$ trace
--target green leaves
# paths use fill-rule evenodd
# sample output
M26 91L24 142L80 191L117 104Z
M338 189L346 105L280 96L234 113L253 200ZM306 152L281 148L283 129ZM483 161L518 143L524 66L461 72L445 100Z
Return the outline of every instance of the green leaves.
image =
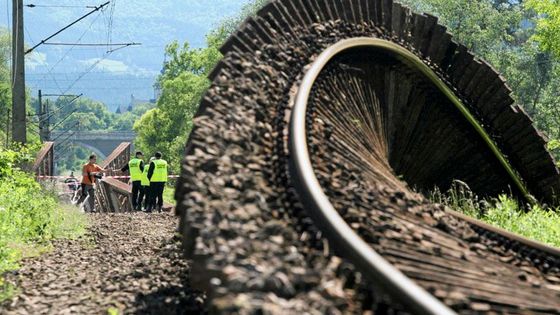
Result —
M137 136L135 144L141 150L147 152L161 151L169 162L172 170L178 172L186 141L193 125L192 121L202 97L210 83L207 77L210 72L222 57L219 48L229 35L245 17L253 13L264 4L267 0L256 0L246 6L238 17L224 21L219 27L207 35L207 48L192 49L187 41L182 46L176 41L169 44L165 51L167 60L164 64L163 72L158 79L157 83L161 89L161 96L158 100L156 108L145 113L134 125Z
M172 169L177 172L186 141L192 127L192 120L198 108L198 104L210 83L206 77L221 57L217 45L220 43L210 36L209 40L210 46L202 49L191 49L187 42L180 48L177 42L171 43L166 49L167 61L164 65L164 71L157 81L161 88L161 94L156 108L148 111L134 124L134 129L137 133L136 146L146 152L161 151L169 162Z
M532 39L539 43L539 44L543 50L553 53L556 57L560 57L560 1L556 0L528 0L524 3L526 7L533 10L537 13L536 24L536 32L533 36Z
M34 247L38 244L48 244L51 239L62 237L73 237L84 233L86 223L85 216L74 209L61 209L57 199L52 193L47 191L35 180L34 175L20 170L16 166L23 162L31 162L31 151L25 147L17 150L10 150L0 149L0 275L5 271L17 268L17 262L22 256L22 250ZM13 288L6 285L0 276L0 300L9 297Z

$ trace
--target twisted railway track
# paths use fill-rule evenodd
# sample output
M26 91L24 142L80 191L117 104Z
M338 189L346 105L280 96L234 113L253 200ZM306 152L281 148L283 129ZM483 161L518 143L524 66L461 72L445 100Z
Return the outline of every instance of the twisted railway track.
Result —
M522 313L543 314L560 313L560 251L496 229L427 200L421 193L437 187L445 190L456 178L469 184L475 193L486 197L508 192L528 202L553 202L560 185L560 174L545 146L546 141L520 107L515 105L505 81L486 63L474 57L465 47L455 42L434 17L416 14L394 1L341 0L337 1L273 0L254 17L248 19L221 49L224 57L211 74L212 84L198 109L176 195L186 253L193 261L193 284L209 291L211 307L218 312L269 310L279 304L286 311L315 310L320 313L371 311L378 313L405 312L424 314ZM332 283L340 283L336 292L332 291Z

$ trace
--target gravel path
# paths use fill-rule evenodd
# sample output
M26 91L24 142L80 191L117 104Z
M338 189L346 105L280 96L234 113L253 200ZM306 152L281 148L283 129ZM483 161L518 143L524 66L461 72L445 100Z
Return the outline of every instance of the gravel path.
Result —
M7 280L16 284L20 294L0 306L0 314L106 314L117 309L126 314L200 314L204 300L203 295L192 291L188 285L189 267L186 260L181 257L180 244L173 236L177 222L176 218L168 214L127 213L129 214L92 214L89 218L91 223L88 233L83 237L75 241L64 240L55 242L53 250L45 255L23 261L21 269L6 276Z

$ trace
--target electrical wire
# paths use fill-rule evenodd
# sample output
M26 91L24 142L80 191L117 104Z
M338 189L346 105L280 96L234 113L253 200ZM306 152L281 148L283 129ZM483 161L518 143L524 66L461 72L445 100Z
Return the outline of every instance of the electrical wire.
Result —
M69 86L62 94L66 94L74 85L92 70L102 61L106 59L111 53L112 52L108 52L101 58L100 58L95 62Z
M99 6L95 7L95 9L82 16L64 27L56 32L45 39L41 40L40 42L29 49L24 53L27 54L31 52L39 46L43 44L50 39L58 35L59 34L72 26L82 20L94 13L100 10L110 3L110 1L108 1Z
M41 80L44 80L48 74L49 75L52 71L52 70L66 58L73 49L76 46L71 46L61 58L48 70L47 74L43 76ZM96 22L100 15L99 14L94 17L94 18L88 27L80 36L77 40L76 43L80 43L84 36L91 30L94 23ZM62 93L62 88L59 87L59 91L61 95L66 93ZM55 80L53 76L53 80L58 87L58 85L56 78Z
M32 4L27 4L26 7L33 8L37 7L52 8L95 8L95 6L82 6L64 5L50 5Z
M73 114L78 110L76 109L73 110L65 117L49 130L53 131L54 130L59 126L65 121Z
M54 110L50 113L49 113L47 117L42 117L44 118L39 119L39 123L41 123L45 121L64 109L76 101L79 97L83 96L83 94L80 94L71 100L67 103L60 107ZM40 116L42 115L41 113Z
M116 43L112 44L102 43L63 43L55 42L57 43L50 42L52 43L44 43L44 45L63 46L122 46L141 45L141 43Z

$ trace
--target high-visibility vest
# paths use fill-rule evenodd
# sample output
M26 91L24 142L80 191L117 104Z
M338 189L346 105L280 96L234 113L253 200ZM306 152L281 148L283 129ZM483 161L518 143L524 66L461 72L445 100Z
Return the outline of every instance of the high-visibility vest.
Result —
M142 174L141 181L141 186L150 186L150 180L148 178L148 173L149 167L147 167L145 166Z
M154 169L150 182L167 182L167 175L168 177L167 170L167 162L164 160L160 159L156 159L151 162L154 163Z
M142 172L140 168L140 163L143 161L140 159L134 158L129 161L128 166L129 164L129 170L132 182L133 181L140 181L142 176Z

